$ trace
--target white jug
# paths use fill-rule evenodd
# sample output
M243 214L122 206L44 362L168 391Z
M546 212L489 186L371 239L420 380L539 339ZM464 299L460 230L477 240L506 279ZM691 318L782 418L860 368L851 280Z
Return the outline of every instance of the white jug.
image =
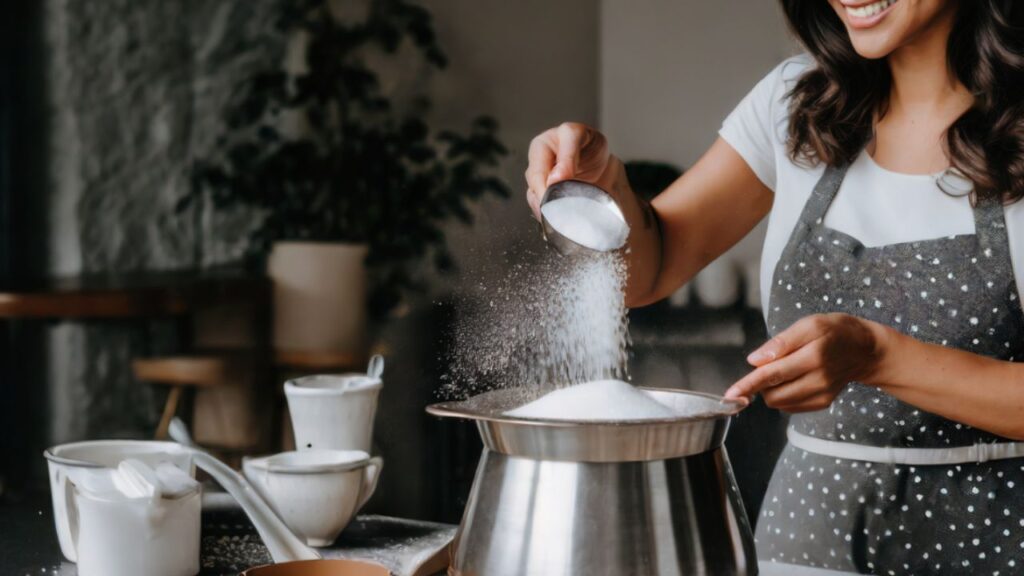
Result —
M132 440L94 440L58 445L45 450L44 456L47 460L55 526L62 553L70 562L77 562L77 553L71 537L69 511L69 503L66 498L69 475L75 470L86 469L117 468L121 461L128 459L136 459L153 466L166 462L173 464L194 477L195 471L190 450L172 442Z
M79 576L193 576L199 572L201 505L200 486L196 481L172 465L165 463L154 469L138 460L123 461L117 470L106 468L85 468L74 470L65 486L69 517L70 537L76 552Z

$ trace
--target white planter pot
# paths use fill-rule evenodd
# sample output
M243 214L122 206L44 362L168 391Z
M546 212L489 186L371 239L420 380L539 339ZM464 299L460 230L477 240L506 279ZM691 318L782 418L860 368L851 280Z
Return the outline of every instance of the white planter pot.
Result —
M275 243L268 260L267 270L274 287L274 344L277 349L288 350L362 353L366 347L367 297L367 280L364 262L368 250L366 245L360 244L285 241Z

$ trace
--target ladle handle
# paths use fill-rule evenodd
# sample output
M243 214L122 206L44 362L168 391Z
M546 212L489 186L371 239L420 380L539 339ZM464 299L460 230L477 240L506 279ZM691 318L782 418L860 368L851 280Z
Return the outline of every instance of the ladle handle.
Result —
M201 450L193 449L193 455L196 465L207 473L237 500L254 525L275 563L299 560L319 559L320 555L296 537L243 476L213 456Z

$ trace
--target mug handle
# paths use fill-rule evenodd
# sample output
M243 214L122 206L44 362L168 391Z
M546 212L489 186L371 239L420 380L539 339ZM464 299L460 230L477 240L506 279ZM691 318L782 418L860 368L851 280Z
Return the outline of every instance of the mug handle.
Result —
M73 562L77 563L78 559L77 552L79 528L79 518L75 487L68 474L61 469L59 476L59 485L64 497L64 505L65 513L62 528L69 537L70 541L70 551L73 556L67 559Z
M383 459L379 456L373 456L363 469L363 479L362 486L357 503L356 511L360 510L375 492L383 465Z

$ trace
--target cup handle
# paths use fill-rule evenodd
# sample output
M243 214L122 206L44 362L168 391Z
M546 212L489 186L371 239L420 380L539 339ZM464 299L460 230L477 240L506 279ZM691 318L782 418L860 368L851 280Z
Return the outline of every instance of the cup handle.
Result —
M71 546L69 551L74 556L67 559L73 562L77 563L78 559L77 553L79 526L79 517L74 485L65 471L59 469L58 474L59 491L60 489L64 496L64 507L65 513L62 518L63 522L62 528L69 537Z
M363 469L363 477L362 488L359 495L358 503L356 509L357 511L362 508L374 493L383 467L383 459L379 456L373 456Z

